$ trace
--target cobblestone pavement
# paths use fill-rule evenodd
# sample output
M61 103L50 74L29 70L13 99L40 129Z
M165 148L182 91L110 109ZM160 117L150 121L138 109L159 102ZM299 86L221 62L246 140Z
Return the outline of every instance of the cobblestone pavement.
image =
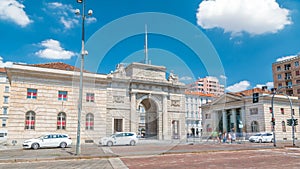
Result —
M27 162L7 163L0 163L0 169L113 169L113 167L109 161L110 160L104 159L70 159L72 160L67 160L47 161L41 161Z
M214 169L223 168L232 168L263 169L267 168L278 169L287 168L292 169L296 169L300 168L300 149L264 149L262 150L251 150L229 151L220 151L214 152L196 153L174 154L159 155L155 156L131 157L130 158L126 157L121 158L121 159L129 169L141 169L139 168L148 169L186 169L201 168L205 169L210 168Z

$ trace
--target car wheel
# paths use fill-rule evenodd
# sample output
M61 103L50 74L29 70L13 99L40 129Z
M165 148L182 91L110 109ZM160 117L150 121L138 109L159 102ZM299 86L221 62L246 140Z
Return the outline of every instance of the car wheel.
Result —
M273 137L270 142L273 143Z
M131 146L133 146L137 143L133 140L131 140L130 143Z
M260 138L259 143L262 143L262 140Z
M111 147L113 144L113 142L109 141L108 143L107 141L107 146Z
M37 143L33 143L31 147L35 150L39 148L39 144Z
M63 143L60 143L60 147L62 148L66 148L67 144L65 142L61 142Z

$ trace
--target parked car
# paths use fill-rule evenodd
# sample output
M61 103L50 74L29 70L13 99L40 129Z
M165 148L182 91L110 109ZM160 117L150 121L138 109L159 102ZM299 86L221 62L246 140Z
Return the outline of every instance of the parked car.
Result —
M66 134L46 134L48 135L43 135L37 138L26 140L23 143L23 148L30 148L34 149L50 147L59 147L63 148L71 146L72 142L71 138Z
M251 142L259 143L266 142L273 142L273 133L257 133L259 134L255 134L255 135L250 137L249 140Z
M113 134L109 137L103 137L100 142L100 144L108 146L117 145L128 145L135 146L138 141L138 139L136 133L132 132L118 132L114 134Z

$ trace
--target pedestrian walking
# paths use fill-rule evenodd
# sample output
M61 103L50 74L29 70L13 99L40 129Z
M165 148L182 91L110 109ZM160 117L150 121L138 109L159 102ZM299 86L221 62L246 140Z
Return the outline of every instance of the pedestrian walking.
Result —
M226 143L227 139L227 135L226 131L224 131L222 136L223 140L223 143Z

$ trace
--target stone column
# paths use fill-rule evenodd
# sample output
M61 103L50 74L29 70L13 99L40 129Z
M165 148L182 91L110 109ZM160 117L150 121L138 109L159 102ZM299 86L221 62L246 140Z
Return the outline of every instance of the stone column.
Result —
M217 131L218 133L218 111L213 111L212 114L212 123L213 131Z
M236 132L237 130L237 122L236 113L236 109L232 109L232 119L234 124L234 128ZM231 129L230 128L230 130L231 130Z
M241 118L243 126L243 129L247 128L246 127L246 114L244 106L242 109L241 107ZM242 131L245 132L247 131Z
M170 139L170 135L168 138L168 127L169 129L168 122L169 121L168 118L167 101L167 96L165 95L163 95L162 110L162 115L163 113L162 118L163 118L162 122L163 120L162 126L163 124L163 135L162 139L165 140Z
M222 110L222 117L223 127L223 131L226 131L227 133L227 115L226 110Z
M131 106L130 121L130 131L133 132L137 132L137 124L138 120L137 122L136 111L137 108L136 103L136 93L131 93Z

